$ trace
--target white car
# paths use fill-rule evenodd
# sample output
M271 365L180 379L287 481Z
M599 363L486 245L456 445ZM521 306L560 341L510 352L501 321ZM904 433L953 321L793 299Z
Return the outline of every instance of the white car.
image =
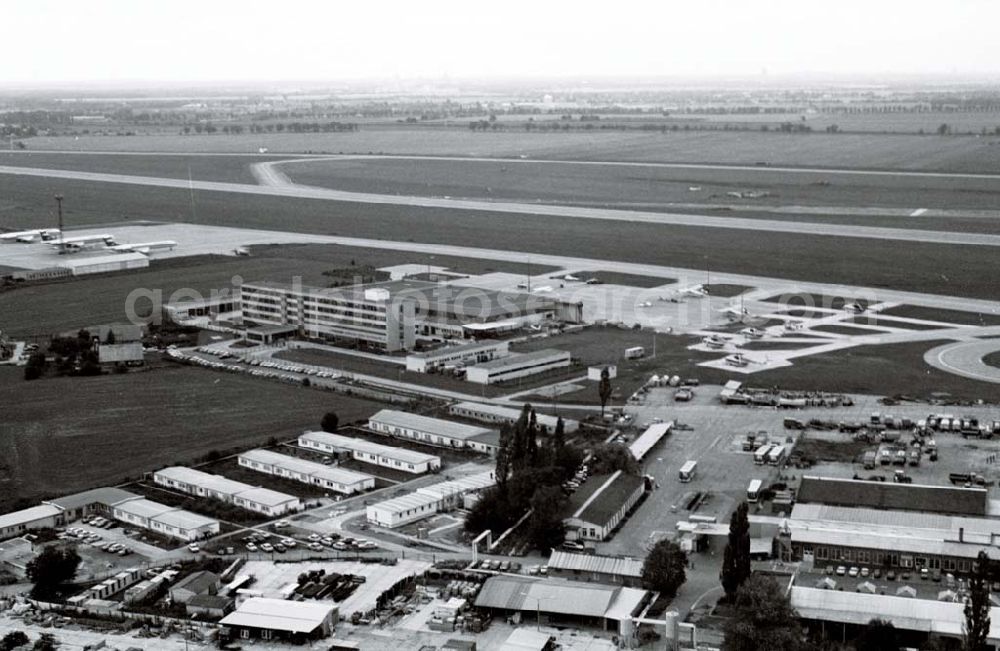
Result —
M854 578L858 577L860 572L858 567L853 566L849 569L848 573L848 577Z
M196 544L192 543L187 546L188 551L192 553L199 553L200 551L200 547Z

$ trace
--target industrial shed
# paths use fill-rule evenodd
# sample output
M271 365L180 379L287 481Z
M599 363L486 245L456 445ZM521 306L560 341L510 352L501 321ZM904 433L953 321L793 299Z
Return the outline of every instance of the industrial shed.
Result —
M23 534L33 529L49 528L61 525L64 521L61 509L51 505L44 504L6 514L0 516L0 540L18 536Z
M149 266L149 258L141 253L119 253L111 255L106 255L71 257L60 262L58 266L67 269L75 276L97 273L105 273L119 271L145 268Z
M569 579L577 581L592 582L633 587L641 587L643 561L626 557L614 557L572 553L559 550L553 550L548 561L548 570L549 576Z
M471 402L460 402L449 406L449 414L458 417L493 424L515 423L520 417L521 409L496 405ZM549 431L553 431L557 422L557 417L535 412L538 424L546 427ZM575 432L579 427L579 422L572 419L563 419L564 431L568 433Z
M220 528L219 521L193 513L161 504L144 498L140 498L115 505L112 512L114 518L135 526L187 541L198 540L218 533Z
M154 483L196 496L207 497L270 516L279 516L289 512L298 510L301 506L300 500L295 496L264 488L256 487L220 476L181 466L175 466L162 469L153 473Z
M300 435L298 441L300 447L330 454L349 452L354 460L416 474L439 469L441 465L440 457L410 450L374 443L363 439L325 432L312 431Z
M369 505L366 510L366 517L370 523L389 528L399 527L426 518L436 513L458 507L466 495L477 493L496 484L493 471L489 471L443 482L418 489L413 493Z
M66 523L95 514L110 516L114 505L130 500L139 499L140 496L116 487L102 487L42 502L62 509Z
M803 476L795 501L801 504L812 503L842 506L945 514L978 517L986 517L988 509L988 490L984 488L965 488L961 487L879 482L812 476Z
M302 643L327 637L331 634L338 618L338 609L333 604L313 601L307 602L296 602L269 598L253 597L238 607L236 611L223 618L219 623L228 629L234 639L246 640L256 638L267 640L285 640L295 643Z

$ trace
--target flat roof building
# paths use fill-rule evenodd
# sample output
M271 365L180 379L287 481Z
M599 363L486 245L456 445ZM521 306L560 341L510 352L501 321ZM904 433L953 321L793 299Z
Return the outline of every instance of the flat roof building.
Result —
M269 489L257 487L220 476L185 467L175 466L156 471L153 475L154 483L200 497L207 497L272 517L276 517L301 509L301 503L298 497Z
M487 423L499 424L516 422L520 417L522 409L491 404L468 402L459 402L449 406L448 410L451 415ZM536 412L536 419L539 425L544 425L550 432L554 430L557 421L557 417ZM572 419L564 419L564 432L569 433L575 432L579 427L579 422Z
M238 457L239 465L258 471L295 480L304 483L315 485L342 494L353 494L374 488L374 476L340 468L329 467L323 464L293 457L262 449L255 449L241 453Z
M449 480L418 489L413 493L378 502L366 507L366 518L370 523L389 528L394 528L418 521L442 511L446 511L458 506L466 495L477 493L495 485L495 472L485 471L453 480Z
M606 540L636 505L645 493L646 483L645 478L627 474L620 470L610 475L594 475L588 478L570 498L564 521L567 526L567 538L600 541Z
M797 503L802 504L812 503L832 505L866 507L870 508L984 517L988 514L988 490L984 488L965 488L961 487L881 482L810 476L804 476L796 496Z
M298 445L304 448L331 454L346 452L350 453L353 459L363 462L411 473L418 474L439 469L441 465L440 457L410 450L374 443L363 439L325 432L310 431L299 436Z
M218 533L220 529L219 521L180 509L161 504L144 498L122 502L114 506L112 510L113 517L123 522L168 536L186 541L192 541L202 539Z
M0 540L19 536L31 530L56 527L64 523L63 510L47 503L37 506L5 514L0 516Z
M236 610L220 620L220 624L229 630L233 639L243 639L284 640L294 643L302 643L327 637L331 634L338 618L338 610L334 604L315 601L290 601L259 597L253 597L242 604Z
M52 505L62 509L66 523L72 522L84 517L97 514L110 515L114 505L130 500L140 499L139 495L114 487L101 487L49 500L42 503Z
M486 428L458 423L451 421L395 410L383 409L369 418L368 428L374 431L391 436L409 439L427 444L456 448L469 447L468 440L491 431Z
M505 341L483 341L454 345L445 345L430 351L409 354L406 358L406 370L414 372L430 372L451 365L457 365L470 366L509 356L509 343Z
M466 379L471 382L479 384L500 384L542 373L559 368L569 367L572 361L570 352L554 349L545 349L528 353L514 353L498 359L468 367L466 371Z

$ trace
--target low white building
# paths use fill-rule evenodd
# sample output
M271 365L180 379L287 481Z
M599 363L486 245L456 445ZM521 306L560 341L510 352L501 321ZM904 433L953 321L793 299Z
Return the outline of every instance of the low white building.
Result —
M149 267L149 257L141 253L118 253L111 255L82 256L78 257L70 256L58 263L59 267L68 269L75 276L97 273L103 273L144 268Z
M196 496L207 497L214 499L269 516L277 517L301 509L301 502L298 497L270 489L254 486L187 467L170 467L154 472L153 478L155 483Z
M238 457L239 465L261 472L291 479L304 483L315 485L334 492L350 495L374 488L374 476L340 468L330 467L323 464L293 457L262 449L256 449L241 453Z
M455 448L469 448L469 440L489 432L487 428L472 426L406 412L384 409L370 417L368 427L373 431L395 437L405 438L427 444Z
M394 469L409 473L420 474L439 469L441 465L440 457L405 449L374 443L363 439L319 431L312 431L299 435L298 446L328 454L350 453L353 459L362 462Z
M571 352L553 349L546 349L528 353L514 354L466 368L466 379L471 382L479 384L497 384L535 375L559 368L569 367L572 363Z
M406 358L406 371L426 373L449 366L470 366L509 356L509 341L487 341L445 346L429 351L409 354Z
M62 509L48 504L44 504L13 512L0 515L0 540L22 535L33 529L49 528L58 526L64 523Z
M465 496L475 494L495 485L495 475L493 471L479 473L421 488L410 494L375 503L366 507L366 518L370 523L388 528L393 528L405 525L460 506Z
M112 512L114 518L125 523L186 541L198 540L219 533L220 526L217 520L155 502L146 498L124 501L114 506Z
M449 414L458 417L493 424L515 423L520 417L522 409L491 404L468 402L460 402L448 406ZM535 412L537 423L546 427L550 432L554 430L558 417ZM579 422L572 419L563 419L565 433L575 432L579 427Z

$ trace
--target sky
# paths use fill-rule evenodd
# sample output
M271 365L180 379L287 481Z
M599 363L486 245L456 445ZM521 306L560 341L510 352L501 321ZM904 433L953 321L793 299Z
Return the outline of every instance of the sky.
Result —
M286 0L282 2L191 0L6 0L1 4L0 83L38 85L56 82L318 80L548 77L758 77L763 75L942 74L1000 76L1000 41L995 30L1000 21L1000 3L993 0L702 0L616 1L510 0L494 2L415 0Z

